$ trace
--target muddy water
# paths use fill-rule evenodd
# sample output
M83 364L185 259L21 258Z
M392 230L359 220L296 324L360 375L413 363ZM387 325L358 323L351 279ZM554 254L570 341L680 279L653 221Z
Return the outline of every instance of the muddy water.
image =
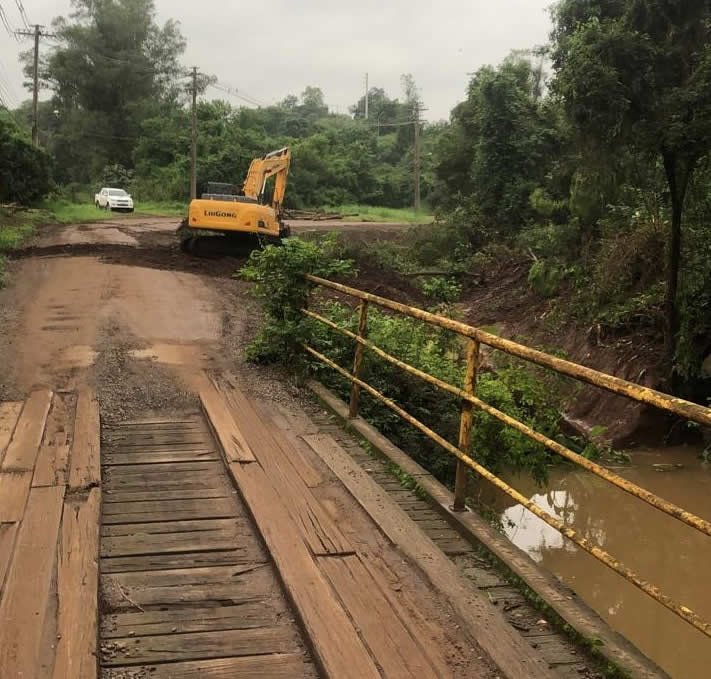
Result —
M540 488L530 478L516 477L508 480L540 506L558 517L580 534L592 540L671 597L691 608L707 620L711 620L711 539L662 513L589 473L566 468L553 470L546 488ZM497 503L507 536L535 560L568 584L615 629L631 641L675 679L708 679L711 673L711 641L693 628L568 541L520 505L514 505L499 498ZM614 469L617 473L706 519L711 520L711 466L698 459L698 450L681 447L661 450L635 450L629 467ZM682 468L666 472L655 471L654 464L682 464Z

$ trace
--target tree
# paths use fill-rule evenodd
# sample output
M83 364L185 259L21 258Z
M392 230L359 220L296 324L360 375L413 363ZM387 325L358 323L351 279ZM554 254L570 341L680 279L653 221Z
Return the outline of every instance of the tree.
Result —
M60 43L42 64L42 78L53 91L53 109L57 110L61 123L54 150L62 167L73 169L62 179L88 181L96 177L107 164L119 164L131 168L134 147L142 119L164 99L177 99L180 91L177 81L182 71L178 60L186 45L177 23L171 20L161 27L156 24L154 0L72 0L73 12L69 18L59 17L52 23ZM31 67L31 60L26 55L26 73Z
M404 120L406 116L406 111L404 106L396 99L391 99L382 88L373 87L369 89L369 118L375 123L384 124L398 122ZM365 95L363 95L349 110L355 119L364 119L365 115Z
M669 190L671 216L667 250L665 306L665 344L668 363L672 365L678 328L677 294L681 261L682 225L686 193L698 163L711 147L711 46L710 42L711 8L708 1L670 2L666 0L563 0L554 8L553 58L556 75L554 89L563 99L569 115L584 139L609 148L628 147L639 151L656 153L663 164Z
M318 118L328 115L328 107L325 102L323 93L321 89L317 87L307 86L301 95L301 103L300 110L303 115L312 118Z
M470 81L466 100L452 111L452 124L443 135L436 167L436 176L445 185L439 195L445 206L454 207L463 198L471 198L479 215L486 221L488 230L505 235L513 235L532 218L530 195L542 183L551 164L556 135L555 111L541 98L539 69L527 59L514 54L497 67L487 66L480 68Z

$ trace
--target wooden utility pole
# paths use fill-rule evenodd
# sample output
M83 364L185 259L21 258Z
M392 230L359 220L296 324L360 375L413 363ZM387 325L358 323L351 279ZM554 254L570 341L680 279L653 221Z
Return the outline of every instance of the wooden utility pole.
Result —
M35 25L34 44L33 77L33 115L32 138L32 142L35 147L39 147L38 114L38 101L39 79L38 75L39 59L40 25Z
M369 76L367 72L365 75L365 119L368 120L369 116Z
M420 106L418 101L415 107L414 136L414 169L415 175L414 179L415 183L415 189L414 206L415 212L419 212L421 200L420 193L420 167L421 163L420 158Z
M39 46L41 37L55 37L55 34L44 32L42 26L36 24L33 30L19 30L15 31L16 35L24 37L34 37L33 76L33 111L32 140L33 146L38 147L39 143L38 110L39 80Z
M197 67L193 67L192 72L192 105L191 128L191 184L190 188L191 196L191 200L196 199L197 195Z

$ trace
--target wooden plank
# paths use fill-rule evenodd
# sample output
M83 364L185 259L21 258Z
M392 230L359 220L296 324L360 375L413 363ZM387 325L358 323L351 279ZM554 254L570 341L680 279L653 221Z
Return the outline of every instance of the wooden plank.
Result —
M103 521L105 525L113 524L157 522L163 521L204 519L215 518L226 518L234 515L232 508L221 511L203 503L203 507L185 508L186 507L173 509L167 508L145 512L132 513L128 514L124 513L117 513L104 516Z
M324 479L322 474L309 459L308 448L304 442L290 426L286 417L277 414L267 418L261 413L257 413L263 423L271 432L282 450L288 450L294 467L308 488L314 488L323 483Z
M0 403L0 463L2 463L5 450L11 439L21 412L23 406L23 402L6 402Z
M196 585L203 585L215 583L223 584L228 582L242 584L248 590L255 592L267 592L271 586L275 584L274 576L265 564L244 565L238 568L223 566L200 568L181 568L166 570L159 573L151 572L143 573L139 572L114 575L110 579L133 591L137 589L147 589L165 586Z
M41 390L33 392L27 400L18 420L11 440L6 450L2 465L2 470L25 471L30 471L34 469L35 463L44 432L53 394L49 391Z
M183 608L177 616L175 610L164 610L120 613L103 616L101 624L101 637L107 639L134 636L154 636L166 634L181 634L186 633L274 626L284 619L287 612L285 605L267 605L261 603L248 603L241 606L226 606Z
M447 597L458 616L483 649L499 667L506 677L512 679L553 679L554 676L546 664L509 625L498 610L464 583L456 567L388 495L336 442L329 434L304 435L305 440L321 457L390 540L418 565L437 591Z
M209 500L221 498L222 499L230 499L234 497L234 491L230 491L229 486L211 489L175 490L174 489L164 490L160 489L148 491L144 490L108 490L104 492L103 497L104 504L120 502L151 501L168 500L183 500L196 499ZM235 512L239 508L235 504Z
M204 532L208 538L215 533L232 535L237 539L243 535L249 535L253 530L251 523L247 518L239 519L212 519L177 521L106 525L101 528L101 537L113 537L123 535L144 535L191 532Z
M206 490L211 490L215 488L226 488L227 486L222 475L215 474L210 477L202 478L189 477L185 478L181 477L164 479L160 483L161 487L167 489L189 489L194 490L199 489ZM136 478L122 479L120 478L116 479L108 478L103 485L108 489L117 491L136 490L144 490L153 486L147 481Z
M240 606L247 603L258 603L263 606L273 599L274 592L278 590L278 584L268 564L244 564L236 566L216 566L201 568L183 568L172 571L159 570L142 572L102 573L101 582L101 599L106 611L135 611L140 608L183 607L198 604L204 606L209 603Z
M214 475L224 477L224 464L220 461L198 461L196 462L167 463L148 465L127 465L106 469L108 476L115 479L138 478L147 478L160 480L175 475L188 475L201 477Z
M130 453L114 453L106 451L103 457L105 466L138 465L143 465L163 463L176 463L198 461L215 461L220 459L217 452L210 452L206 451L198 452L191 451L185 452L152 452Z
M159 418L128 420L123 421L119 423L110 425L107 429L119 429L135 427L140 428L145 428L151 426L161 427L164 426L186 426L203 424L200 415L192 415L174 418L167 417L165 418Z
M223 565L237 565L263 563L268 563L268 556L255 536L249 536L231 550L216 552L188 552L180 554L164 554L122 557L102 558L100 564L102 573L120 573L181 568L190 566L195 568Z
M210 534L209 539L203 531L192 531L188 532L147 535L142 534L111 537L104 537L101 542L101 556L114 556L143 555L161 553L177 553L199 551L220 551L233 549L235 537L232 533L225 531L220 531Z
M1 598L6 575L9 569L12 559L14 551L15 541L18 525L17 523L0 523L0 598Z
M301 534L314 554L319 555L328 554L333 555L354 553L353 545L342 533L334 521L308 487L294 465L294 451L286 441L287 450L283 448L273 435L273 429L263 423L250 403L236 388L229 392L229 399L233 406L234 419L278 494L283 498L290 514L297 524ZM310 464L303 458L303 464Z
M389 679L438 679L452 675L446 662L431 644L426 650L412 630L410 622L404 623L397 613L392 600L387 598L382 587L364 566L359 557L355 556L319 558L319 565L325 573L359 630L361 635L383 673Z
M255 457L253 451L236 425L224 396L215 384L204 378L200 388L199 393L202 405L212 429L224 452L228 461L233 462L255 462Z
M30 490L33 475L32 471L2 471L0 474L0 523L13 522L17 522L22 520Z
M32 482L32 487L36 487L62 485L66 485L66 474L68 466L69 446L65 445L57 446L52 446L46 445L41 447L39 452Z
M72 491L86 489L99 484L101 480L100 463L100 425L99 408L93 392L86 390L81 390L78 396L76 410L74 432L71 454L71 465L69 475L69 486Z
M110 452L137 453L145 451L162 452L173 450L182 451L200 450L205 449L215 451L216 447L212 440L211 436L208 434L192 440L184 437L177 437L173 440L161 440L152 438L140 440L132 438L120 441L104 440L104 449Z
M265 655L271 653L293 653L299 650L297 637L286 625L272 627L188 633L177 635L162 635L150 637L131 637L102 642L102 666L107 667L138 665L158 663L241 656Z
M153 679L298 679L302 677L309 679L315 676L305 663L301 653L291 653L214 659L176 663L165 663L147 666L145 665L132 668L135 677L149 677ZM120 668L108 669L102 675L102 679L127 679L126 671Z
M326 676L341 679L381 679L380 674L347 614L336 600L332 591L314 561L284 505L282 499L272 487L263 469L258 465L230 464L229 468L245 499L278 570L288 596L294 605L318 662Z
M86 499L68 501L64 508L60 546L58 554L58 635L53 679L93 679L97 676L98 590L99 529L101 498L100 489L93 488Z
M115 444L132 445L142 445L148 443L170 444L191 443L198 443L207 444L211 442L211 436L209 431L205 428L198 430L176 430L164 432L152 432L141 429L135 432L120 434L109 434L104 436L104 441L109 447Z
M18 532L14 557L7 576L3 597L0 603L0 666L4 677L39 677L38 668L42 632L48 603L63 502L63 489L59 487L32 488L24 520Z
M196 454L205 453L213 453L217 452L217 448L212 445L207 446L198 444L174 444L169 446L163 445L125 446L117 446L113 448L108 448L105 450L113 455L127 455L143 453L153 454L166 453L192 453Z
M105 504L103 511L104 517L116 514L125 514L144 513L153 511L160 512L165 511L169 512L174 510L178 511L199 510L205 514L204 518L227 518L238 515L237 507L233 498L229 497L222 498L218 497L210 500L209 502L200 501L204 498L197 497L188 499L170 499L117 501ZM180 493L180 491L176 490L171 492ZM219 487L216 491L223 491ZM201 515L194 518L203 518ZM186 520L177 518L174 520ZM214 510L214 514L209 513Z

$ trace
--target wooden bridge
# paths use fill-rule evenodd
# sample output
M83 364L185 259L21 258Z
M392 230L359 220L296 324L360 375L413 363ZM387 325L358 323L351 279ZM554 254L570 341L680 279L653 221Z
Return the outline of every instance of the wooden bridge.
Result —
M506 418L476 398L474 389L479 342L522 355L521 347L463 326L449 328L471 338L466 389L444 384L392 358L365 340L368 303L388 302L359 292L363 302L359 335L346 331L358 345L353 372L344 370L310 347L304 348L353 382L350 408L332 400L329 405L389 457L388 465L370 455L321 409L280 411L262 400L248 397L231 375L203 375L198 389L202 410L174 416L101 424L98 405L91 391L53 393L39 388L23 402L0 403L0 676L4 679L117 679L219 677L251 678L412 679L442 678L571 679L590 671L590 662L550 627L518 624L511 614L540 617L509 584L476 555L479 540L552 607L563 621L603 641L602 654L639 678L665 677L664 673L593 616L572 595L491 534L463 507L463 473L471 467L527 506L532 504L468 457L472 407L480 407L496 417ZM379 440L357 416L359 391L365 389L408 420L408 414L359 379L359 365L365 348L461 398L463 407L460 446L453 446L410 417L410 421L459 459L459 479L453 495L388 442ZM511 420L507 423L699 531L708 532L709 524L591 463L571 458L563 447ZM681 607L603 551L560 524L563 534L705 634L708 625L687 607ZM708 410L635 386L628 395L698 421L710 417ZM622 394L627 383L589 371L578 377ZM416 480L428 500L387 473L394 462ZM529 350L522 357L544 365L545 355ZM552 367L562 372L578 370L556 359ZM353 289L314 279L348 295ZM311 318L330 323L309 310Z

